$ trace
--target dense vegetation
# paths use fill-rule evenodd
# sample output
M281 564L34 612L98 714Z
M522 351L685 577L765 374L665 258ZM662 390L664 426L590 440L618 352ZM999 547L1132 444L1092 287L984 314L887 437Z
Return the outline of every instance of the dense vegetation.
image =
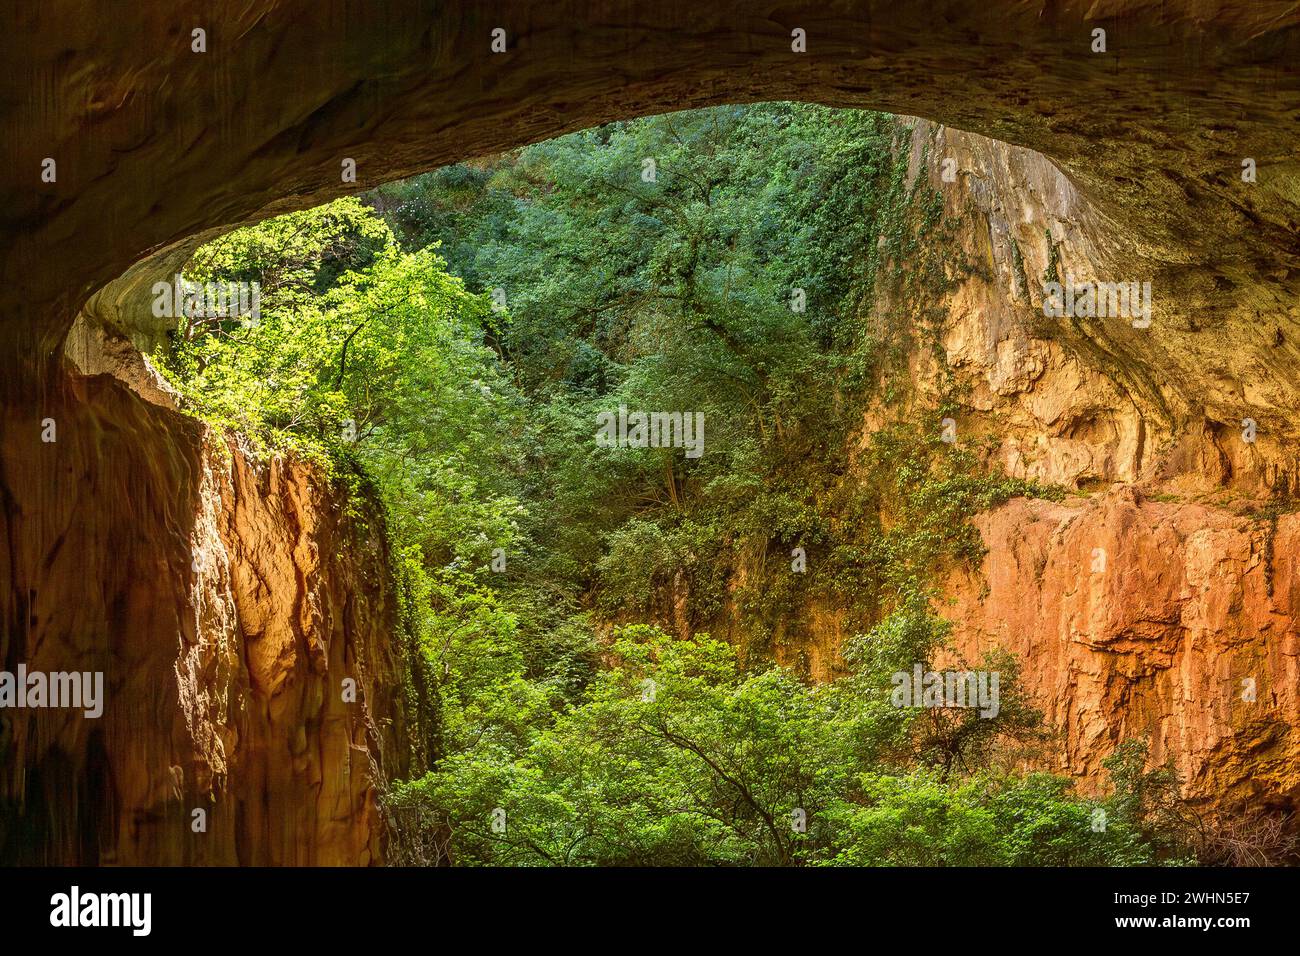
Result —
M943 293L971 268L953 255L940 198L908 172L896 121L876 114L769 103L676 114L597 128L239 230L201 249L186 270L192 279L260 282L261 320L181 321L164 365L194 411L258 443L319 459L354 499L381 503L412 656L412 703L425 711L431 766L386 795L406 859L464 864L1136 864L1180 858L1174 782L1166 771L1147 772L1141 744L1128 744L1113 757L1114 794L1101 802L1079 798L1065 779L1016 770L1050 735L1016 687L1017 662L1004 656L970 664L1002 674L999 713L893 707L890 676L943 654L946 626L933 612L935 571L980 554L970 516L1013 495L1052 493L981 469L973 452L940 436L953 393L925 405L907 392L906 356L934 348ZM704 414L704 454L689 458L681 448L602 447L595 440L597 415L622 407ZM811 609L820 608L851 634L831 682L810 680Z

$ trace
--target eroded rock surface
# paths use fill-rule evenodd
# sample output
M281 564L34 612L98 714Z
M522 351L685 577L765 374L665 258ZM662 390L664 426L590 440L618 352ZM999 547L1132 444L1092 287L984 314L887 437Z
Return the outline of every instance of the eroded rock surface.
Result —
M942 610L955 624L954 643L970 661L999 646L1018 654L1031 696L1059 732L1054 770L1079 777L1091 790L1099 789L1106 777L1100 763L1124 738L1147 738L1154 762L1173 761L1191 797L1223 810L1294 809L1300 790L1300 629L1299 516L1237 515L1201 504L1147 500L1128 487L1099 496L1057 503L1018 499L977 521L989 550L978 573L958 575L947 587L954 602Z
M1107 782L1102 762L1124 738L1147 738L1154 763L1172 760L1190 797L1209 813L1295 809L1300 789L1300 574L1294 557L1300 520L1290 503L1299 474L1292 410L1261 401L1291 388L1279 371L1291 349L1290 338L1234 337L1231 325L1192 327L1176 303L1144 329L1121 317L1056 321L1042 315L1043 285L1051 265L1082 280L1116 278L1131 263L1109 240L1113 227L1065 174L1036 152L910 119L912 172L943 192L947 214L959 223L955 253L977 268L942 303L942 362L962 386L957 441L982 452L990 467L1069 490L1065 502L1018 499L976 519L987 551L980 567L953 570L940 584L938 610L954 624L953 648L970 663L999 646L1017 654L1032 698L1059 733L1043 764L1098 792ZM802 660L816 679L833 679L842 668L836 652L849 636L834 608L815 607L792 630L786 661ZM945 381L939 358L923 346L911 355L911 407L934 407ZM1294 303L1280 302L1257 322L1291 329ZM884 406L868 414L862 437L898 411ZM955 158L956 181L946 182L936 158ZM1176 278L1156 272L1155 288L1182 288Z
M0 550L0 577L8 583L3 669L103 671L106 700L98 720L64 709L5 709L0 743L0 855L9 862L145 864L360 864L381 862L385 835L376 810L376 787L406 768L407 735L398 703L404 688L393 591L384 577L383 542L377 526L346 517L320 470L282 457L263 462L192 420L144 401L107 374L77 379L43 401L57 440L45 443L26 417L8 410L3 425L3 522L10 546ZM344 700L344 679L356 681L354 699Z

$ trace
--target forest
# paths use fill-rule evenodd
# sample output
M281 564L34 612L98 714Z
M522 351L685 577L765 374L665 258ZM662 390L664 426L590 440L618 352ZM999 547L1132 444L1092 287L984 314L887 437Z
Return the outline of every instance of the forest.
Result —
M1064 489L1005 476L942 427L962 397L956 381L933 403L909 392L909 356L926 350L940 361L945 294L980 267L960 257L941 198L924 177L909 176L902 121L883 114L783 102L689 111L620 122L450 167L228 233L198 250L184 272L191 282L257 283L258 317L182 315L156 363L196 417L240 435L260 454L291 454L316 463L347 498L357 521L379 522L387 546L385 571L401 599L408 697L425 757L409 779L386 782L383 803L399 863L436 865L907 866L1180 864L1200 860L1196 821L1169 767L1148 767L1146 742L1128 739L1109 757L1107 792L1086 795L1050 767L1058 735L1017 686L1022 662L1001 651L976 662L953 659L938 571L983 555L972 516L1016 497L1062 498ZM897 705L895 676L919 669L997 674L1000 700L993 709ZM810 660L813 610L833 614L843 635L829 673ZM633 438L635 413L660 415L657 440Z

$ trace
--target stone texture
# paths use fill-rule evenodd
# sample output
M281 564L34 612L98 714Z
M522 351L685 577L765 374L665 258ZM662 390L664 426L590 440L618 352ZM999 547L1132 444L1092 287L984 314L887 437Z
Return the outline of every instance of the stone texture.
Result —
M1171 759L1185 782L1186 794L1212 809L1294 810L1300 790L1300 637L1300 577L1297 573L1300 515L1288 514L1279 520L1235 515L1199 504L1150 501L1127 486L1097 497L1056 503L1018 499L977 521L989 550L977 574L958 574L945 589L954 601L941 609L955 623L954 644L970 661L998 646L1020 655L1027 689L1060 735L1049 751L1060 755L1049 768L1078 777L1086 789L1098 790L1106 777L1100 763L1125 737L1147 737L1155 763Z
M1300 579L1294 555L1300 515L1285 512L1298 476L1295 443L1262 426L1254 443L1245 441L1236 417L1259 412L1254 405L1219 411L1193 394L1192 385L1209 392L1221 375L1256 374L1200 368L1171 378L1156 374L1157 358L1171 366L1191 355L1165 356L1157 339L1141 340L1123 319L1050 323L1041 315L1042 275L1048 264L1047 233L1078 276L1105 276L1107 224L1069 179L1038 153L922 121L902 120L911 131L912 172L943 192L947 215L960 222L954 244L975 272L941 303L943 358L964 390L957 418L959 444L984 451L987 465L1074 491L1064 503L1019 499L976 519L987 553L980 567L948 570L936 608L954 624L953 649L970 662L997 646L1018 654L1031 696L1057 733L1042 767L1076 777L1085 790L1098 791L1106 783L1102 762L1125 737L1147 737L1155 762L1173 761L1191 798L1207 813L1295 809L1300 791L1300 679L1296 656L1300 649ZM780 656L825 681L841 672L837 651L848 635L835 608L813 606L804 621L791 621ZM930 348L913 352L908 409L933 407L941 392L942 372ZM862 437L900 411L892 405L870 410ZM945 184L934 156L957 158L958 181ZM1105 571L1093 573L1094 548L1105 552ZM1246 678L1255 680L1255 701L1243 700ZM885 300L876 308L885 314L899 305ZM1232 362L1247 361L1246 350L1236 350Z
M373 520L365 527L339 513L338 496L315 468L280 458L264 462L175 412L145 403L108 374L77 379L43 401L58 440L44 444L24 415L7 410L3 425L3 523L9 547L0 550L0 578L8 583L1 660L5 669L103 671L107 700L99 720L64 709L6 709L0 729L0 858L10 862L156 864L363 864L381 861L385 835L376 810L376 787L406 768L407 733L399 703L404 685L392 588L382 576L383 544ZM206 811L206 833L191 831L194 809ZM357 681L356 703L343 701L343 679Z
M1110 222L1104 250L1180 280L1179 294L1166 296L1167 325L1221 326L1243 309L1296 306L1298 201L1295 130L1300 111L1300 12L1286 0L1167 0L1041 0L777 3L730 0L709 4L590 1L431 4L422 0L277 0L214 13L197 0L123 9L57 0L17 12L3 90L7 175L0 214L15 243L1 273L17 309L0 331L51 357L82 301L144 259L212 231L472 156L631 115L716 103L788 98L914 114L1039 151L1055 162ZM1248 188L1238 176L1243 156L1260 163L1259 182ZM490 30L507 30L509 52L490 53ZM40 183L44 157L59 161L58 183ZM341 183L342 158L357 159L358 184ZM789 51L793 28L807 30L808 54ZM207 53L192 53L190 30L207 29ZM1095 28L1107 29L1107 53L1089 50ZM158 332L143 313L130 320L142 336Z

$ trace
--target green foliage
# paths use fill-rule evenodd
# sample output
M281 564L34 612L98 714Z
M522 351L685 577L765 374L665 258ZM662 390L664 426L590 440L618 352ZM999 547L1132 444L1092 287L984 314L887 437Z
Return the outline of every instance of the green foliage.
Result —
M890 117L794 104L761 104L672 114L602 127L466 164L232 233L196 253L189 278L261 283L262 320L181 320L163 364L191 410L264 449L321 460L356 502L379 502L409 667L407 694L432 760L384 795L400 857L412 862L542 865L1150 863L1181 852L1168 779L1147 775L1133 750L1116 766L1111 828L1100 836L1088 828L1095 807L1059 778L1015 773L1014 758L1044 741L1041 717L1021 696L1016 661L1000 654L977 664L1002 676L999 712L894 706L891 677L951 657L932 584L949 563L978 560L982 544L969 518L1015 495L1053 493L989 471L975 450L941 442L938 423L956 397L947 377L937 406L890 411L907 387L908 357L926 345L942 373L942 296L971 269L951 255L941 197L909 172L909 146ZM688 459L679 448L598 448L595 416L619 408L704 413L704 455ZM849 634L840 679L814 686L784 660L814 607L833 610ZM792 549L803 548L810 573L790 570ZM489 307L499 289L509 308Z
M408 694L429 736L440 739L460 731L457 687L433 683L439 651L457 626L501 636L514 625L477 583L497 550L509 551L520 544L526 422L519 397L486 341L493 327L486 300L466 292L431 249L403 252L382 220L355 198L233 232L199 251L187 272L195 281L257 281L262 288L261 320L248 326L238 319L182 319L163 367L191 410L219 426L239 430L257 449L290 453L323 462L353 501L376 500L382 507L391 575L401 603L403 628L412 670ZM362 519L373 509L356 508Z
M306 212L297 213L234 232L199 251L186 273L193 280L258 281L263 294L260 320L248 327L238 319L183 318L164 367L194 410L268 446L342 454L353 444L343 435L346 421L354 423L360 449L419 439L463 457L475 434L511 411L492 352L482 345L487 303L466 293L460 281L448 275L433 250L402 253L384 223L354 198ZM479 376L480 394L466 394L466 374Z
M859 781L859 800L828 810L828 826L837 830L840 849L816 862L826 865L875 866L1107 866L1150 865L1159 861L1151 845L1142 841L1134 820L1111 818L1105 830L1094 830L1091 823L1097 804L1071 796L1069 780L1038 772L1021 777L980 772L953 784L932 771L924 770L905 775L865 774Z
M443 760L437 771L393 789L389 810L405 825L425 834L426 862L499 865L1106 865L1153 863L1176 844L1177 833L1148 815L1125 788L1112 802L1113 813L1104 831L1091 826L1097 804L1072 795L1070 781L1040 773L1024 777L982 769L952 781L941 763L928 759L927 717L881 704L887 692L868 666L827 687L808 686L780 667L749 673L740 667L732 647L701 634L684 641L639 624L618 631L608 667L599 674L585 700L515 750L487 737ZM870 643L873 662L898 651L905 657L932 643L933 626L913 620ZM1017 733L1030 723L1014 708L984 723L990 738Z
M472 287L506 291L512 319L499 340L518 384L537 410L538 495L558 520L543 562L591 594L606 617L664 619L664 610L683 595L690 627L722 629L762 658L774 651L778 632L789 642L808 600L831 600L863 627L887 611L902 586L931 575L944 562L977 557L978 538L965 519L1009 496L1043 492L1035 486L987 477L974 456L938 442L938 414L891 425L858 454L852 450L867 405L899 388L899 361L923 334L935 345L942 296L968 269L949 255L942 201L921 176L909 179L909 151L893 119L875 114L785 103L691 111L602 127L379 190L377 202L409 245L438 241ZM707 453L695 461L663 449L590 449L595 413L622 405L635 409L681 409L705 413ZM801 546L817 571L800 580L778 572ZM654 182L644 181L645 158L655 159ZM796 288L805 294L806 310L791 308Z

